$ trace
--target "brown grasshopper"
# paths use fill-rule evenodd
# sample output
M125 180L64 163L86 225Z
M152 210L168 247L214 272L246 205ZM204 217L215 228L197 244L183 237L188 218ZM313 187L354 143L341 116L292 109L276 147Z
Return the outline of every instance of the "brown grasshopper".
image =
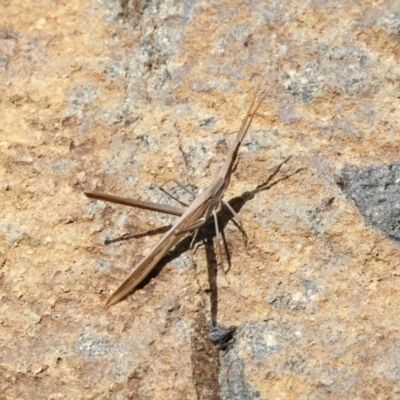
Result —
M143 281L169 251L173 247L185 236L191 231L195 231L192 244L198 231L212 215L214 219L220 254L222 261L221 240L216 211L221 204L225 205L231 212L241 231L244 238L247 238L239 217L229 204L223 200L223 196L229 184L232 173L238 161L238 151L258 109L268 93L268 91L255 106L258 89L255 94L235 140L230 149L225 162L212 183L199 194L187 208L166 206L155 203L138 201L105 194L88 192L84 193L87 197L151 210L179 216L171 228L140 262L136 264L133 271L110 297L107 301L106 306L114 305L123 299Z

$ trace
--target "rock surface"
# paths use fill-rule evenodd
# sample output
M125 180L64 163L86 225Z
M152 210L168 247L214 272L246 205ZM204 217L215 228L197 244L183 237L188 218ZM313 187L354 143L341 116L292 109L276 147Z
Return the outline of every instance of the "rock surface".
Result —
M387 175L400 159L400 2L305 1L88 0L26 2L1 0L0 49L0 200L0 391L2 399L333 399L400 398L400 249L397 235L385 231L370 206L377 199L377 212L395 215L388 227L397 233L399 180ZM173 217L85 199L82 191L95 190L133 198L175 204L155 186L174 178L202 188L208 185L219 167L250 103L259 74L270 93L257 115L240 152L240 160L225 197L240 215L249 237L247 250L228 213L219 212L230 257L230 269L225 278L217 268L212 223L201 231L199 248L191 258L188 237L167 256L143 286L125 301L106 310L102 304L171 223ZM382 182L390 182L394 196L384 206L370 189L356 187L369 171L380 171ZM357 199L371 196L367 209Z

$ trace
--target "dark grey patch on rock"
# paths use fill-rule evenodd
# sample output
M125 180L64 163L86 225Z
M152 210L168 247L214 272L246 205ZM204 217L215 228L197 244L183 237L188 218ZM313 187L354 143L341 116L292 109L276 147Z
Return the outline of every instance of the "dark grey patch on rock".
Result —
M221 377L221 398L238 400L246 399L256 399L260 398L260 393L254 389L246 382L245 371L246 365L248 361L252 360L257 362L265 360L273 354L281 353L282 349L282 335L280 331L280 327L273 321L262 321L260 322L250 323L238 329L235 335L235 342L222 357L221 362L224 367ZM242 357L247 354L250 360L247 360Z
M344 92L346 97L353 97L372 92L380 83L380 78L377 78L373 71L376 69L376 64L369 54L351 46L345 46L341 47L332 47L320 50L324 52L324 57L321 61L320 68L321 75L324 76L324 82L332 88L337 88Z
M270 149L271 147L275 147L279 136L279 131L275 129L270 129L266 130L262 129L260 130L252 130L249 135L249 136L245 138L243 142L242 147L247 149L248 154L253 155L259 153L263 149Z
M291 311L297 311L301 310L305 307L304 306L303 302L299 301L293 299L291 294L286 293L278 296L274 296L269 299L268 300L268 304L273 307L280 309Z
M86 355L90 357L101 357L113 352L116 346L114 342L99 336L91 334L85 334L78 340L77 345L77 349L80 353L84 353Z
M107 270L109 268L110 264L108 260L102 260L94 267L94 271L95 273L102 272L105 270Z
M205 128L210 127L215 125L215 119L212 117L206 117L208 118L201 119L199 122L199 126Z
M320 291L317 285L313 282L309 280L305 280L304 279L303 284L305 291L305 297L307 301L312 301L314 296L318 294Z
M52 169L58 172L63 173L68 173L70 169L69 166L64 160L58 159L59 160L55 160L52 164Z
M352 169L345 169L337 180L338 184L342 189L355 203L364 217L370 224L379 229L390 238L400 241L400 163L396 164L376 167L371 167L364 170Z
M198 14L197 5L197 0L184 0L183 3L183 13L181 17L182 25L186 26L187 25L188 25L193 18Z
M127 66L125 61L115 60L111 60L104 66L103 73L110 78L114 78L125 77L127 73Z
M396 35L396 36L400 35L400 13L388 13L384 15L384 16L380 18L379 23L390 35Z
M232 400L251 400L260 398L259 392L255 390L252 390L250 386L246 383L245 379L244 366L244 361L239 358L235 357L229 361L228 368L228 373L222 376L221 381L221 399Z
M69 106L69 115L76 115L81 118L85 107L88 105L93 104L97 98L97 94L95 88L91 83L87 85L78 85L75 89L68 92L65 99Z
M281 82L289 92L293 95L296 100L307 104L311 104L318 96L322 90L322 83L320 80L317 63L309 63L302 71L290 74L288 73L283 74L280 79Z
M4 72L7 68L9 62L8 58L4 57L0 57L0 72Z

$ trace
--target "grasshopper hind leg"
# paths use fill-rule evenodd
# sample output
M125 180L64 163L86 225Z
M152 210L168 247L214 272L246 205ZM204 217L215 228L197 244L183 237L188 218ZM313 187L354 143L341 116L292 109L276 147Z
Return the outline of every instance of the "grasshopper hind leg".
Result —
M229 261L229 257L226 251L226 247L222 245L222 241L223 242L221 233L219 229L217 214L215 210L212 211L213 215L215 227L216 235L217 242L220 261L221 269L226 280L228 281L227 277L226 276L226 272L224 267L224 263L223 258L224 260L222 248L224 248L224 253Z

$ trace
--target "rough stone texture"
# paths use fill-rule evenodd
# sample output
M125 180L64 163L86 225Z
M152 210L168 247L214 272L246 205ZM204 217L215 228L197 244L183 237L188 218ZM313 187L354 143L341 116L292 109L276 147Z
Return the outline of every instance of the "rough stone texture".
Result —
M336 182L350 170L368 171L381 167L383 181L388 181L389 166L399 163L400 133L400 3L396 1L246 1L98 0L42 1L0 0L0 201L0 398L5 399L333 399L400 398L400 246L384 235ZM241 150L240 162L226 195L242 218L250 239L247 250L227 213L219 213L230 255L230 268L226 279L216 270L212 224L198 237L204 241L191 260L188 238L173 250L136 294L108 310L102 304L174 218L85 199L83 190L97 190L145 200L174 203L155 187L173 177L201 188L209 183L219 166L248 106L256 83L253 74L262 74L264 86L272 89L258 114Z
M380 229L391 238L400 241L400 163L391 165L372 168L368 168L362 171L351 169L345 170L339 178L338 182L348 194L350 198L354 200L364 217L373 225Z

